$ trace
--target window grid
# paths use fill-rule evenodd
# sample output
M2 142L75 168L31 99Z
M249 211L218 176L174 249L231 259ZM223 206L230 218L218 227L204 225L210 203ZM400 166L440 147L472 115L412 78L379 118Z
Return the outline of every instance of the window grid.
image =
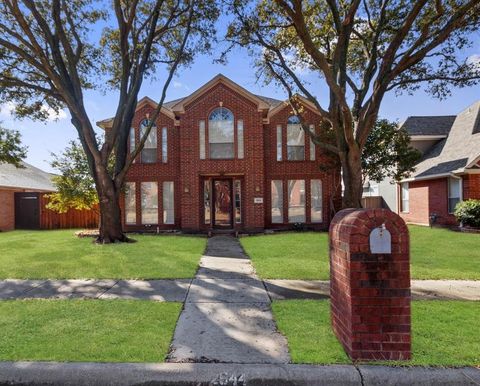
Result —
M157 182L141 182L141 224L146 225L158 224L158 186Z
M316 157L315 150L315 145L313 141L311 136L309 136L310 155L310 159L311 161L315 161ZM315 127L312 123L309 127L311 132L314 133L315 133Z
M311 220L312 223L321 223L323 220L323 200L322 185L322 181L318 179L312 179L310 182L310 195L311 199L310 202L311 210L310 208Z
M244 129L243 120L238 119L240 120L237 120L237 156L240 160L244 158Z
M461 189L461 180L457 178L449 178L448 181L448 212L450 213L454 213L456 205L462 200Z
M305 214L305 180L288 180L288 219L289 223L303 223L306 221Z
M401 184L401 211L404 213L408 213L409 211L409 183L407 182Z
M205 127L205 122L206 121L202 120L199 123L199 145L200 159L205 159L206 157L206 150L205 145L206 147Z
M162 186L163 202L163 224L174 224L174 185L173 181L164 181Z
M168 161L168 132L167 127L163 127L162 130L162 161L163 163L167 163Z
M271 211L272 223L284 223L283 216L283 180L271 180Z
M136 191L135 182L127 182L125 186L125 223L128 225L136 224Z
M277 161L282 161L282 127L281 125L277 125L276 132L276 144L277 144L276 148L277 154L276 152L276 157Z

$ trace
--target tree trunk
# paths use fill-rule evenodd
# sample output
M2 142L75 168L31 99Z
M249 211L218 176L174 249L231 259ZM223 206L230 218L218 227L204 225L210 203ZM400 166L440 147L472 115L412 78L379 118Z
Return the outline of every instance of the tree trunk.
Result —
M361 208L362 206L361 200L363 193L363 184L361 160L361 151L358 149L352 149L350 148L347 153L340 155L340 157L342 168L342 175L344 186L344 191L342 203L343 208Z
M99 243L103 243L128 242L129 240L124 233L122 228L121 213L121 209L119 203L119 195L115 188L114 182L107 176L104 176L104 178L100 178L96 181L96 185L99 198L100 219L99 236L96 241Z

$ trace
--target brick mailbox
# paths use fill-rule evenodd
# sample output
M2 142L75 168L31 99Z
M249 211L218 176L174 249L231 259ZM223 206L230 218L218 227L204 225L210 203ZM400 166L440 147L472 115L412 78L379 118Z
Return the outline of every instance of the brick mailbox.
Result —
M409 243L408 230L404 222L397 214L385 209L345 209L336 214L330 226L330 263L331 317L333 330L352 360L406 360L411 358L411 329Z

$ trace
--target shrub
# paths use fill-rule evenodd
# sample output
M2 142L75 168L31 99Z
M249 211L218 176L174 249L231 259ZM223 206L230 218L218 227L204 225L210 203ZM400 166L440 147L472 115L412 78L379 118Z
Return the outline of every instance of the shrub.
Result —
M456 205L454 214L458 221L463 225L480 228L480 200L475 200L471 199L473 200L468 200L461 202Z

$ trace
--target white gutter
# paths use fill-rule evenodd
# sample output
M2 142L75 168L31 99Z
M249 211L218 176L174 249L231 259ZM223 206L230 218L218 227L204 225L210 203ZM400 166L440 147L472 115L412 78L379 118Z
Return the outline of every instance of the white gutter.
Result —
M462 178L457 175L458 174L465 173L465 169L459 169L449 173L443 173L426 176L420 177L413 177L401 180L400 182L410 182L428 180L447 177L458 178Z

